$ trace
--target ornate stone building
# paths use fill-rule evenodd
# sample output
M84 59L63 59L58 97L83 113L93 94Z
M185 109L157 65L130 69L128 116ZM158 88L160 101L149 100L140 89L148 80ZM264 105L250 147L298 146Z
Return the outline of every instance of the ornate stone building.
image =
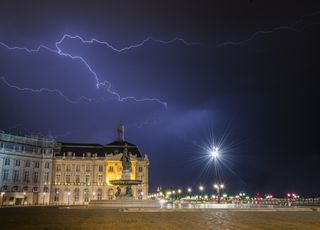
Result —
M131 166L130 179L142 180L142 185L132 186L134 199L146 199L148 194L148 171L149 161L147 155L143 156L136 145L130 143L124 140L124 128L121 124L118 128L118 140L105 145L95 144L73 143L56 142L55 140L50 140L28 137L22 137L10 135L2 133L0 137L1 146L0 151L0 168L1 176L0 181L2 202L5 204L52 204L56 205L67 204L72 205L87 204L90 200L115 199L116 186L109 183L109 181L121 178L122 170L122 165L120 160L124 151L128 151L131 159Z
M25 137L1 133L0 134L0 180L1 200L1 204L48 204L51 190L51 174L53 154L56 143L53 139L43 139L35 137Z

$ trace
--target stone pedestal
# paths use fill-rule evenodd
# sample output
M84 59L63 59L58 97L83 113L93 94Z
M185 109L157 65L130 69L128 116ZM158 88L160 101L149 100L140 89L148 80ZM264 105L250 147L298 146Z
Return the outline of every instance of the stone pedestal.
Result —
M161 205L160 201L152 200L142 200L124 199L120 199L118 200L94 200L90 201L89 206L89 207L96 208L159 208L162 206Z

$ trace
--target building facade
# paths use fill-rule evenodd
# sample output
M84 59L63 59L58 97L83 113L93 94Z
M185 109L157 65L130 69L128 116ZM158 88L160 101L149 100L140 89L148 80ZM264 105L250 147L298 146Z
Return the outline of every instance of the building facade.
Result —
M37 205L41 204L64 205L80 205L87 204L92 200L115 199L115 194L117 187L110 183L111 180L121 179L122 169L121 158L124 151L128 151L131 159L131 166L130 179L141 180L141 184L132 187L134 199L146 199L148 194L148 173L149 161L147 155L143 156L137 146L124 140L124 129L121 124L118 128L118 139L111 143L105 145L95 144L73 143L58 142L52 139L44 139L33 137L25 137L0 133L0 174L1 204L8 205L13 205L30 204Z

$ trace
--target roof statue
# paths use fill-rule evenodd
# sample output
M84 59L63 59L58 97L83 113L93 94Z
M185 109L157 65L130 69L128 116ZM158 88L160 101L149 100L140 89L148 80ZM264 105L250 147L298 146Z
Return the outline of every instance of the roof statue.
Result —
M124 141L124 125L120 122L117 128L118 136L118 140L120 141Z

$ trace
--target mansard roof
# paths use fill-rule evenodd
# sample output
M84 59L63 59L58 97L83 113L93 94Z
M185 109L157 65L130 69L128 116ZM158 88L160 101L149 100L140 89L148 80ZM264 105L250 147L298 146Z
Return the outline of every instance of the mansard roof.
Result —
M61 146L60 150L60 154L63 155L65 152L66 156L68 152L72 152L73 155L73 153L77 156L82 156L87 153L96 154L100 157L104 157L106 154L110 155L110 154L114 155L119 153L123 153L124 148L127 147L129 153L138 157L142 157L142 156L138 148L138 146L126 141L114 141L110 143L103 145L99 144L81 143L72 143L60 142Z

